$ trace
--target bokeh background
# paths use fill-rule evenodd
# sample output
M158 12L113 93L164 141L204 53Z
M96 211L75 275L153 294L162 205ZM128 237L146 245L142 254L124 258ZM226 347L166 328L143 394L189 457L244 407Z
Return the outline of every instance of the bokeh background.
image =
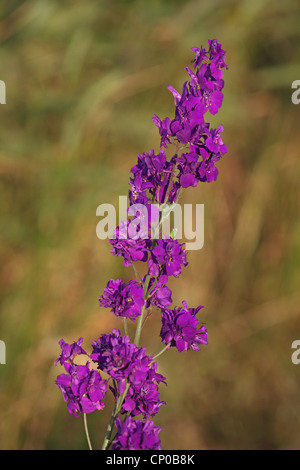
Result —
M96 207L103 202L117 204L119 195L127 195L130 168L136 163L136 154L159 148L159 137L151 115L173 116L173 98L166 88L170 83L179 90L187 76L184 68L194 57L190 47L206 45L208 39L217 38L228 52L223 107L210 123L224 126L224 139L229 151L219 164L218 182L199 185L185 193L182 202L202 203L205 207L205 242L202 250L188 252L189 264L179 279L170 282L175 306L187 299L190 305L205 305L200 317L209 330L209 345L199 352L177 353L173 351L160 357L160 372L167 376L168 387L161 386L161 396L167 403L155 418L155 423L163 428L161 435L163 449L300 449L300 367L291 362L291 343L300 337L300 306L299 131L300 107L291 102L291 83L300 78L300 17L298 0L203 0L199 1L159 0L2 0L0 6L0 77L7 85L7 104L0 106L1 307L0 339L6 342L6 365L0 365L0 449L87 449L82 419L70 416L54 381L61 368L52 364L59 353L58 340L74 341L83 335L85 348L102 333L121 326L115 317L97 303L109 277L133 278L133 272L109 253L109 243L96 238ZM106 410L87 416L94 448L100 448L112 405L108 399ZM159 352L159 316L153 315L141 338L149 353Z

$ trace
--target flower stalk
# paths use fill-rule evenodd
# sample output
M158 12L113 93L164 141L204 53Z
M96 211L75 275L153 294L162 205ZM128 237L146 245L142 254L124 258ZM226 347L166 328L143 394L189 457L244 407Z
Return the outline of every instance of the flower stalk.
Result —
M194 188L200 183L209 183L218 179L217 163L228 150L221 137L223 127L211 128L205 118L208 113L215 115L222 105L224 83L222 70L227 68L225 61L226 53L216 39L208 40L208 48L194 47L194 70L186 67L189 79L184 83L181 94L171 86L167 87L174 97L175 114L172 120L168 117L161 120L156 114L152 119L160 134L160 148L157 155L152 148L149 153L139 154L136 165L131 168L128 197L131 204L140 213L138 226L130 217L119 224L110 240L111 254L122 258L124 268L132 266L136 278L127 282L123 279L109 279L99 299L99 306L106 308L123 322L124 336L117 327L92 342L92 352L88 353L82 348L83 338L71 344L60 339L61 354L54 364L60 363L66 371L57 377L56 384L61 391L69 412L75 416L83 414L88 446L92 449L85 415L104 408L104 399L110 391L114 396L114 406L103 441L102 450L162 450L159 435L161 429L154 424L153 418L165 402L160 400L159 386L166 383L166 378L158 372L156 359L169 349L180 353L192 350L198 352L203 345L207 345L207 331L204 323L198 321L197 315L203 307L190 307L184 299L181 306L172 308L172 293L167 284L170 277L178 278L187 264L187 253L184 244L180 244L176 238L176 226L168 236L159 237L163 222L167 219L187 188ZM161 327L157 336L164 347L155 355L149 357L144 346L140 347L142 328L152 312L157 312L161 319ZM133 343L128 336L128 321L136 325ZM135 266L135 262L144 263L146 275L142 277ZM170 145L174 147L174 155L168 161L165 150ZM75 358L80 355L86 357L86 364L77 364ZM104 380L102 373L107 374L109 378Z

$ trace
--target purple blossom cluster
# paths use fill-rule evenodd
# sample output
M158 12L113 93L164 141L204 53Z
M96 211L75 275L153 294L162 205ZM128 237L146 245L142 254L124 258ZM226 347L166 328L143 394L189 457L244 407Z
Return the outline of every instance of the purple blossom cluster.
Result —
M85 366L81 365L73 365L66 363L64 366L66 370L67 374L60 374L57 378L56 383L62 392L64 400L68 402L67 408L71 414L77 416L81 413L90 413L96 410L101 410L104 408L104 404L103 400L107 392L107 388L106 381L101 379L100 375L97 371L89 369L89 363L87 362Z
M145 233L145 237L145 239L141 233L137 234L133 233L131 222L129 219L127 221L123 221L114 231L114 237L109 240L110 244L112 245L111 254L123 257L123 265L127 267L138 261L147 261L148 257L149 251L152 245L151 241L146 236L148 236L148 232Z
M120 393L123 393L126 387L126 381L134 372L138 363L141 369L142 365L147 368L151 360L150 357L146 356L144 349L140 349L133 343L132 343L127 335L122 336L119 330L113 329L111 334L103 334L102 336L92 343L93 350L91 354L92 360L97 363L99 369L108 374L114 379L118 380L118 386Z
M139 154L136 165L132 167L128 194L130 203L139 211L147 210L143 222L138 227L129 217L118 226L109 242L112 254L123 258L124 267L133 266L137 279L126 282L122 279L109 279L99 299L99 306L108 308L124 325L124 335L115 327L110 334L104 334L92 342L92 351L89 355L82 347L83 337L70 345L60 339L61 354L54 363L63 366L66 372L57 377L56 383L62 393L70 414L78 416L82 413L87 414L104 408L104 399L109 390L113 394L115 406L102 448L106 450L110 447L114 450L161 450L161 445L158 435L161 430L151 421L165 402L160 397L159 386L166 383L165 377L159 373L155 357L174 347L179 352L200 350L200 346L207 345L207 331L205 325L197 320L197 316L202 307L190 308L184 300L181 307L172 308L172 292L167 284L170 277L178 278L187 264L187 253L185 247L172 237L151 237L159 227L162 220L161 214L152 211L153 204L162 204L166 207L177 202L184 189L197 186L199 182L211 182L217 180L218 172L216 164L228 150L221 137L223 127L212 128L205 120L207 113L215 115L223 103L223 69L228 67L225 62L225 52L214 38L208 42L208 49L194 47L195 58L193 71L186 67L189 76L180 93L171 86L167 87L174 97L175 111L173 119L153 116L153 120L160 133L160 151ZM145 348L138 346L142 328L153 310L159 312L161 319L160 339L164 348L155 356L147 356ZM135 322L136 328L133 342L128 336L127 320ZM135 262L142 262L146 272L142 277L137 271ZM168 161L165 149L170 146L174 147L173 155ZM85 356L85 364L75 362L77 356ZM112 432L115 426L117 431L113 439Z
M129 415L123 423L119 417L116 421L117 434L112 444L112 450L161 450L161 445L158 436L162 428L155 426L153 422L149 419L145 421L137 420L133 420Z
M200 306L194 309L192 308L189 309L185 301L183 301L183 308L167 309L162 309L162 325L160 335L163 343L172 347L176 347L179 352L186 351L190 349L196 351L200 350L199 345L207 345L207 331L204 325L199 323L196 317L199 310L204 307Z
M165 384L165 377L157 373L157 364L154 362L144 369L142 376L140 371L136 369L129 379L130 385L122 407L120 411L122 413L130 413L131 416L135 416L142 414L144 418L152 417L158 412L161 405L166 404L165 400L160 402L159 397L158 384L162 382Z
M128 318L134 321L137 317L141 315L141 309L145 302L143 295L143 290L142 286L132 279L127 283L122 279L112 280L111 278L108 282L103 294L99 299L100 306L103 306L111 309L111 312L118 316Z
M181 191L189 187L196 187L199 182L211 182L217 180L218 172L216 164L223 156L227 152L227 148L222 139L223 125L213 128L205 121L205 117L208 112L215 116L222 104L224 83L223 76L223 69L228 67L225 61L226 54L216 39L208 41L208 49L194 47L192 49L196 56L194 63L194 70L185 67L190 79L184 82L181 94L171 86L167 87L174 97L175 113L173 120L168 117L161 120L157 115L153 115L153 121L159 130L160 138L160 149L157 154L152 148L149 153L139 153L137 163L131 169L129 200L131 204L142 204L148 208L153 202L168 204L177 202ZM112 246L111 253L124 258L124 266L128 266L136 261L149 261L152 271L153 267L154 249L148 239L152 233L150 228L151 222L137 233L130 219L118 226L110 242ZM170 245L165 243L164 247L155 248L161 258L168 257ZM165 149L171 145L175 147L175 152L171 158L167 159ZM164 276L169 268L170 264L164 268Z
M169 183L170 177L172 173L173 161L168 162L166 157L164 148L162 147L156 156L152 148L149 153L138 154L138 163L131 169L132 177L129 183L131 187L129 191L129 200L131 204L141 203L145 205L150 202L154 197L157 202L163 202L165 193Z
M79 355L88 355L82 347L82 337L76 342L69 344L62 339L59 343L61 347L61 353L60 357L56 359L55 364L59 363L64 366L66 372L57 376L56 384L62 392L63 398L67 403L67 408L70 414L78 416L82 413L90 413L96 410L102 410L104 407L103 399L105 398L107 391L107 381L102 379L100 373L96 370L90 369L90 363L88 360L85 365L77 365L74 361L75 357Z
M161 276L159 280L154 277L150 277L148 293L146 303L146 308L156 307L159 308L163 308L167 307L172 304L172 292L162 281ZM143 280L145 283L145 276Z
M187 253L182 244L181 244L175 239L169 238L171 239L161 239L157 240L155 245L151 252L150 257L148 262L149 274L152 276L158 276L161 282L167 282L169 276L177 277L181 274L183 266L187 266L187 262L186 257Z
M209 46L207 51L203 48L192 48L196 55L194 63L194 71L186 67L190 79L184 83L181 95L171 86L167 87L174 96L175 110L175 116L172 120L167 117L162 120L154 114L153 120L159 130L161 138L161 146L166 147L174 141L187 148L187 152L176 158L178 174L173 189L180 187L186 188L190 186L194 187L200 182L210 182L217 179L218 173L215 163L227 152L227 148L221 139L222 125L215 129L210 128L210 124L205 122L204 117L208 110L214 116L222 105L224 84L222 68L227 68L225 61L226 53L215 39L208 42Z
M162 382L165 383L165 378L161 374L157 373L157 364L153 362L153 358L145 353L145 348L138 348L126 335L122 336L119 330L113 329L111 334L105 334L92 343L93 348L91 359L96 362L100 370L110 375L115 382L115 389L112 389L114 395L121 394L126 390L126 385L129 387L120 413L130 413L131 417L142 413L145 419L156 414L159 408L164 402L159 400L158 384Z

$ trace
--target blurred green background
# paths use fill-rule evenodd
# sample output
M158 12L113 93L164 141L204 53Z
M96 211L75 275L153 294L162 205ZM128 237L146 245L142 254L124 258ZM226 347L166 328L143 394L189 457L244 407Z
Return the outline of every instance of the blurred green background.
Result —
M174 116L173 98L166 88L170 83L179 90L187 76L184 69L194 57L190 47L206 45L208 39L217 38L227 52L223 108L211 120L211 124L223 124L228 153L218 165L220 173L217 182L201 185L186 192L182 202L203 203L205 207L205 242L202 250L188 252L189 264L179 279L172 280L174 306L186 299L191 306L205 305L198 318L206 323L210 343L199 352L178 353L171 351L160 358L160 372L167 376L168 387L161 386L161 396L167 403L155 418L155 423L163 428L160 435L163 449L300 449L300 367L291 362L291 343L300 337L300 310L299 127L300 107L291 103L291 83L300 78L300 18L298 1L253 0L151 1L99 0L2 0L0 6L0 79L6 81L7 105L0 105L1 297L0 339L6 342L6 365L0 365L0 449L87 449L82 419L70 416L54 381L61 368L52 364L60 352L58 344L60 337L70 342L84 336L84 346L89 350L91 341L121 324L106 310L98 306L99 295L110 277L133 278L132 270L123 267L121 258L110 256L110 245L96 237L96 207L103 202L117 204L119 195L127 195L130 168L136 163L136 154L159 148L158 132L151 120L152 115ZM100 448L112 405L108 399L106 410L87 416L94 448ZM141 338L150 355L159 351L159 317L153 315Z

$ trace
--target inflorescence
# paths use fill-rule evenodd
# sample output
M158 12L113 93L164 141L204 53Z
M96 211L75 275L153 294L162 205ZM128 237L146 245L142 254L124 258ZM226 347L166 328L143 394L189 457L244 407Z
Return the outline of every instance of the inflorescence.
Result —
M112 392L115 405L107 430L102 449L139 450L161 450L161 444L158 436L161 430L151 421L165 402L159 399L159 384L166 384L166 378L157 372L156 356L173 347L179 352L191 350L198 351L201 345L207 345L207 331L205 325L197 320L197 314L203 307L190 308L184 300L181 307L171 308L173 294L167 285L169 277L178 277L187 263L187 253L183 245L172 237L160 239L148 237L149 233L153 234L153 225L141 226L138 235L130 236L131 222L129 218L115 229L114 237L109 240L112 254L123 258L123 266L133 266L137 279L126 282L122 279L110 279L99 299L99 306L107 308L124 322L124 335L116 328L109 334L103 334L93 343L90 355L82 348L83 338L69 345L60 339L61 354L54 364L60 363L66 371L58 376L56 382L63 395L69 413L76 416L104 409L104 400L108 392ZM175 114L173 119L153 116L153 120L160 133L160 149L157 155L152 148L149 153L139 154L137 163L131 170L129 197L130 204L142 204L150 209L150 205L163 203L167 206L177 202L185 188L197 186L199 182L211 182L217 180L218 172L216 164L228 150L221 137L223 127L212 128L205 120L206 113L216 114L222 105L224 81L222 69L228 68L225 62L225 52L215 38L208 41L208 49L193 47L196 58L193 62L194 70L185 67L190 79L184 83L181 95L171 86L167 87L174 96ZM145 348L139 346L141 330L153 307L161 312L161 325L160 336L164 349L154 357L146 354ZM135 322L136 332L133 342L128 335L127 320ZM133 264L137 261L145 263L146 273L142 278ZM174 147L173 155L168 161L165 150L169 145ZM86 357L80 364L75 363L76 356ZM157 227L162 220L156 215Z

